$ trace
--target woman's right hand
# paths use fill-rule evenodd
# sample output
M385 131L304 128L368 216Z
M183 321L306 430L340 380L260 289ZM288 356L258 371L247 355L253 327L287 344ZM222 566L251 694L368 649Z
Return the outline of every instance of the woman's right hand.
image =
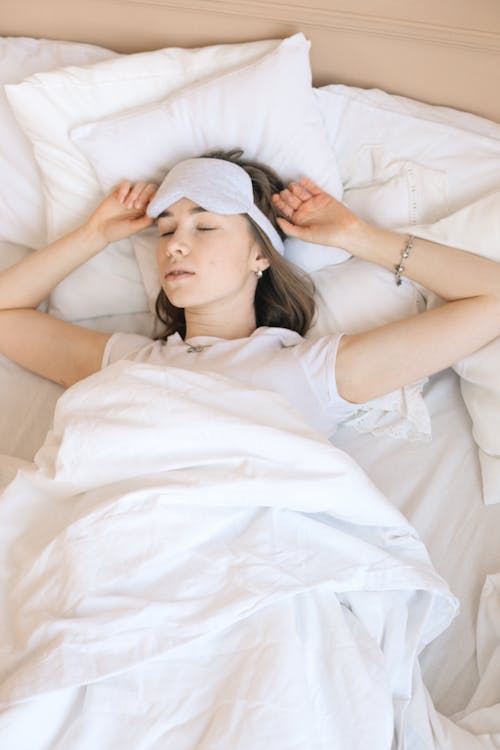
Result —
M154 220L146 214L147 207L154 196L158 188L157 184L140 181L134 183L128 180L123 180L99 205L87 221L87 226L95 236L99 238L104 246L108 244L130 236L154 224Z

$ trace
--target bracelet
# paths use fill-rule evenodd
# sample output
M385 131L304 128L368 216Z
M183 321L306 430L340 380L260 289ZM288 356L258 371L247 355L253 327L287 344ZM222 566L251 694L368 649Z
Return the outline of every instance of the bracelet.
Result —
M408 257L410 252L413 247L415 237L409 234L408 241L406 247L402 253L400 262L398 265L394 266L395 280L397 286L401 286L401 275L404 270L404 263Z

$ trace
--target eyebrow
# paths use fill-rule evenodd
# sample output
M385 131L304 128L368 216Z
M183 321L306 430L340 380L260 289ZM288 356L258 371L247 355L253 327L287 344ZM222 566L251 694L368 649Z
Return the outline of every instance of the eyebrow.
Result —
M189 213L194 214L196 213L207 212L203 207L197 206L189 210ZM157 220L163 217L172 217L173 215L171 211L165 210L158 215Z

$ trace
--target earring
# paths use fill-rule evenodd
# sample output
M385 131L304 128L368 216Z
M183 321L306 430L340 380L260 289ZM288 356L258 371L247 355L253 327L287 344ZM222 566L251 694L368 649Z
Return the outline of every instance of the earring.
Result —
M263 273L260 269L256 271L255 274L259 280L261 277L262 279Z

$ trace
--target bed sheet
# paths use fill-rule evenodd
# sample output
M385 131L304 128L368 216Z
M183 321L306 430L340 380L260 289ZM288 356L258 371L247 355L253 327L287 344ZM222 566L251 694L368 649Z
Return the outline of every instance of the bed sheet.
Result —
M425 397L432 418L433 440L429 443L399 441L393 438L362 435L347 427L340 427L333 442L355 458L386 496L399 508L415 527L428 548L433 563L460 601L460 614L443 635L424 652L422 662L425 681L438 710L448 716L464 709L476 689L479 679L476 657L476 623L479 600L486 575L500 571L500 506L484 506L481 497L481 483L477 453L470 429L470 420L461 396L457 375L450 369L431 378L425 390ZM41 445L45 429L50 426L53 406L62 389L44 382L38 392L29 389L32 408L39 409L37 418L31 426L29 442L22 442L27 433L20 429L18 440L25 459ZM20 461L4 457L2 462L4 482L11 478ZM17 418L22 412L17 403Z
M458 617L439 638L428 646L422 657L423 675L438 710L449 717L466 707L478 683L475 644L476 613L485 574L500 570L500 553L496 542L500 528L500 507L483 507L478 490L479 472L467 414L461 400L456 373L448 370L431 379L427 394L433 418L435 434L432 444L400 443L389 438L376 439L371 436L354 436L351 431L341 427L336 436L335 444L352 455L393 503L406 515L419 532L429 551L432 562L459 598L462 611ZM18 715L38 723L41 712L54 710L54 724L46 727L46 731L60 730L62 721L67 726L74 720L80 707L84 707L86 716L92 713L101 699L108 705L112 695L123 706L131 706L128 694L135 691L133 673L129 681L120 679L90 691L74 690L47 696L33 706L19 707ZM17 469L29 466L17 459L3 459L0 463L0 477L8 481ZM327 600L310 598L301 603L311 614L324 607ZM77 490L81 481L87 482L87 474L78 469L76 477L70 464L68 477ZM269 633L262 619L250 621L256 632ZM302 617L300 607L291 618ZM94 445L90 442L87 449L94 455ZM290 633L286 618L280 622ZM450 433L456 436L451 447L449 443ZM43 466L47 459L42 456L37 461ZM64 463L58 461L59 471L64 471ZM274 616L282 618L284 613L277 610ZM327 627L327 621L322 621L322 628ZM49 442L49 459L52 448Z

